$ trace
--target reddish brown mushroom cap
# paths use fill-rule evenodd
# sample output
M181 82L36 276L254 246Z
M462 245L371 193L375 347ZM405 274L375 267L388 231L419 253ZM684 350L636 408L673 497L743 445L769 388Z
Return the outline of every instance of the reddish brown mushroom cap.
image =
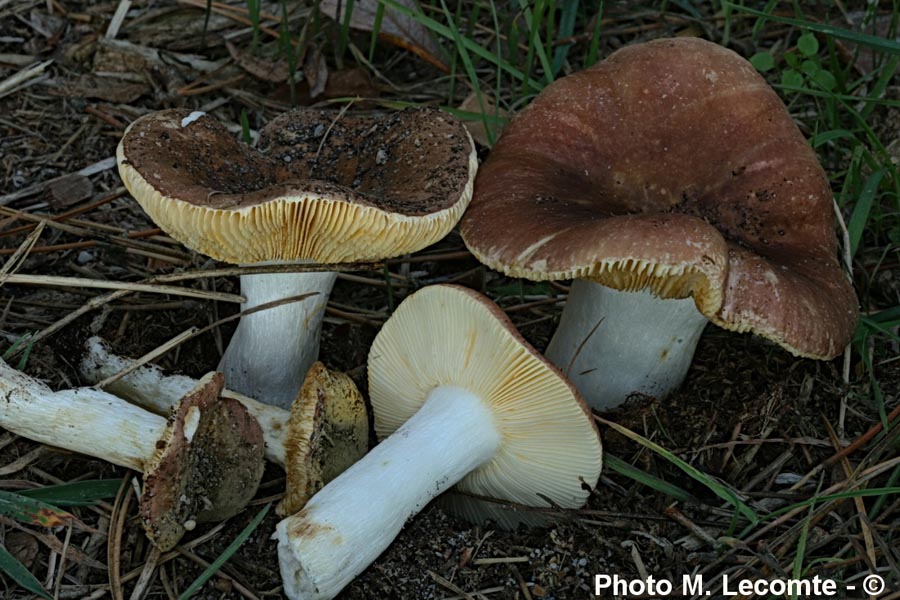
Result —
M159 549L164 551L174 547L186 531L192 529L195 523L227 519L243 509L255 494L264 470L264 445L261 427L238 400L221 397L224 381L222 373L210 373L203 377L194 389L183 397L170 416L166 430L145 470L140 513L147 535Z
M470 250L485 264L511 275L537 280L587 278L621 290L650 289L662 297L693 297L700 311L723 328L757 333L804 357L829 358L838 355L852 335L858 316L857 298L838 262L829 182L813 151L776 94L748 62L731 51L700 39L678 38L633 45L616 52L602 63L553 83L511 122L478 173L474 198L460 225Z

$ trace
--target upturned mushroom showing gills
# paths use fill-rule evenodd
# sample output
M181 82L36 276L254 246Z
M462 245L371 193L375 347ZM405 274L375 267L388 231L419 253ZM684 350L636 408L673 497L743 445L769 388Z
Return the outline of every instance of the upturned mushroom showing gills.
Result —
M10 367L0 359L0 392L5 400L0 405L0 427L38 442L82 453L144 473L139 513L148 537L161 551L172 549L186 531L201 522L225 520L238 512L253 498L263 473L263 440L259 425L237 401L219 397L223 381L221 373L209 373L180 398L167 419L132 405L111 394L91 388L70 389L53 392L45 384Z
M318 360L310 367L300 391L289 412L225 389L219 395L239 401L261 426L267 459L283 467L286 474L286 495L277 508L278 515L286 516L299 510L314 493L362 457L368 449L369 425L365 403L352 379L344 373L328 369ZM182 375L165 375L160 368L153 365L144 365L105 385L105 390L156 413L169 414L183 396L198 385L197 381ZM112 353L106 343L98 336L87 339L85 353L80 363L80 374L87 383L96 384L131 367L132 361Z
M469 202L477 164L473 142L460 122L435 109L421 108L377 116L346 114L309 109L294 110L273 120L261 132L258 150L241 143L214 118L199 112L166 110L138 118L127 130L117 150L118 170L128 190L160 228L193 250L221 261L240 264L336 263L379 260L419 250L443 238L453 228ZM245 309L309 293L312 297L262 310L242 318L220 364L228 387L249 397L287 409L298 393L305 373L317 356L322 318L336 276L334 272L249 274L240 277Z
M539 280L575 280L546 356L568 375L590 405L601 410L621 404L635 391L661 398L682 383L706 321L737 332L754 332L798 356L829 360L839 354L852 336L859 314L855 292L838 263L830 184L816 156L780 100L750 63L728 49L697 38L662 39L625 47L593 67L554 82L510 122L478 173L473 200L460 225L465 243L481 262L510 276Z
M484 296L458 286L436 285L424 288L407 297L381 329L370 349L368 367L370 397L380 444L315 495L300 512L280 522L275 530L285 595L294 600L331 599L389 545L407 521L441 493L455 485L459 491L529 506L580 507L599 478L602 450L599 436L588 410L571 384L521 338L505 314ZM484 501L471 499L451 504L473 520L495 515Z

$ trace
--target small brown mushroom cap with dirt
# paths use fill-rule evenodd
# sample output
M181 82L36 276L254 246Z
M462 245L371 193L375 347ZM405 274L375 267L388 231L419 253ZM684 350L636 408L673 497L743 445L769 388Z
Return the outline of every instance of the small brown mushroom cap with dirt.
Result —
M220 397L224 378L221 373L209 373L177 399L167 419L133 405L109 393L91 388L66 389L54 392L40 381L12 368L0 360L0 392L5 400L0 405L0 426L35 441L85 454L144 473L139 513L148 537L162 551L168 550L175 546L184 534L201 522L220 521L237 514L254 496L264 470L262 432L258 423L238 401Z
M260 424L265 445L266 458L284 468L286 473L286 495L277 508L278 515L287 516L299 510L314 493L362 457L368 449L369 425L365 402L352 379L344 373L328 369L318 360L309 368L300 391L289 411L257 401L227 389L222 390L221 395L241 403ZM86 382L94 384L113 378L104 389L146 409L161 414L168 414L186 392L197 385L197 381L182 375L167 375L156 365L144 365L132 370L132 360L114 354L100 337L91 337L85 344L86 351L79 365L80 373ZM123 377L113 377L127 369L131 369Z

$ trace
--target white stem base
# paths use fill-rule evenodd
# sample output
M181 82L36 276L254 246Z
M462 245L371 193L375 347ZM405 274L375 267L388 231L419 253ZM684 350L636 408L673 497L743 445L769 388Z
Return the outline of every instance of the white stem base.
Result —
M293 600L332 599L386 549L409 518L471 471L492 458L500 445L500 435L494 426L492 413L478 397L460 388L442 386L433 390L417 413L365 457L318 492L300 512L280 522L275 529L285 596Z
M0 359L0 426L19 435L38 442L88 455L141 472L154 453L156 442L162 438L166 425L166 419L135 406L111 394L91 388L81 388L52 392L45 384L10 367Z
M299 391L308 370L318 355L321 324L336 274L331 272L300 273L248 275L241 276L241 290L247 301L242 307L244 311L266 303L308 293L317 294L304 300L289 303L242 317L218 368L224 373L227 387L244 395L287 410Z
M546 351L546 357L557 365L569 378L592 408L602 411L619 406L634 392L662 398L681 384L690 365L696 346L708 319L696 309L693 299L661 299L647 291L623 292L586 280L576 280L573 284L558 327Z
M105 390L158 414L168 415L181 398L197 385L197 380L181 375L167 375L156 365L145 365L105 386ZM285 455L285 437L289 411L265 404L229 390L223 390L222 396L238 400L259 423L262 429L266 447L266 459L284 467ZM122 371L131 365L132 361L112 353L100 337L91 337L86 344L86 353L80 364L80 373L86 383L95 384Z

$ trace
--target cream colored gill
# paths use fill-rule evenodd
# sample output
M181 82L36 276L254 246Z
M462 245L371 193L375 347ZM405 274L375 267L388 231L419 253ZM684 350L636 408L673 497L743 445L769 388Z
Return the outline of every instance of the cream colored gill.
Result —
M544 505L537 494L543 494L562 506L579 506L587 493L578 488L577 476L596 472L602 455L594 428L576 392L561 375L515 335L482 300L456 287L431 285L407 299L384 326L372 346L369 361L369 390L375 416L375 431L382 440L412 416L424 402L430 391L439 386L459 386L478 396L490 408L503 442L493 459L467 475L459 484L461 490L532 505Z

